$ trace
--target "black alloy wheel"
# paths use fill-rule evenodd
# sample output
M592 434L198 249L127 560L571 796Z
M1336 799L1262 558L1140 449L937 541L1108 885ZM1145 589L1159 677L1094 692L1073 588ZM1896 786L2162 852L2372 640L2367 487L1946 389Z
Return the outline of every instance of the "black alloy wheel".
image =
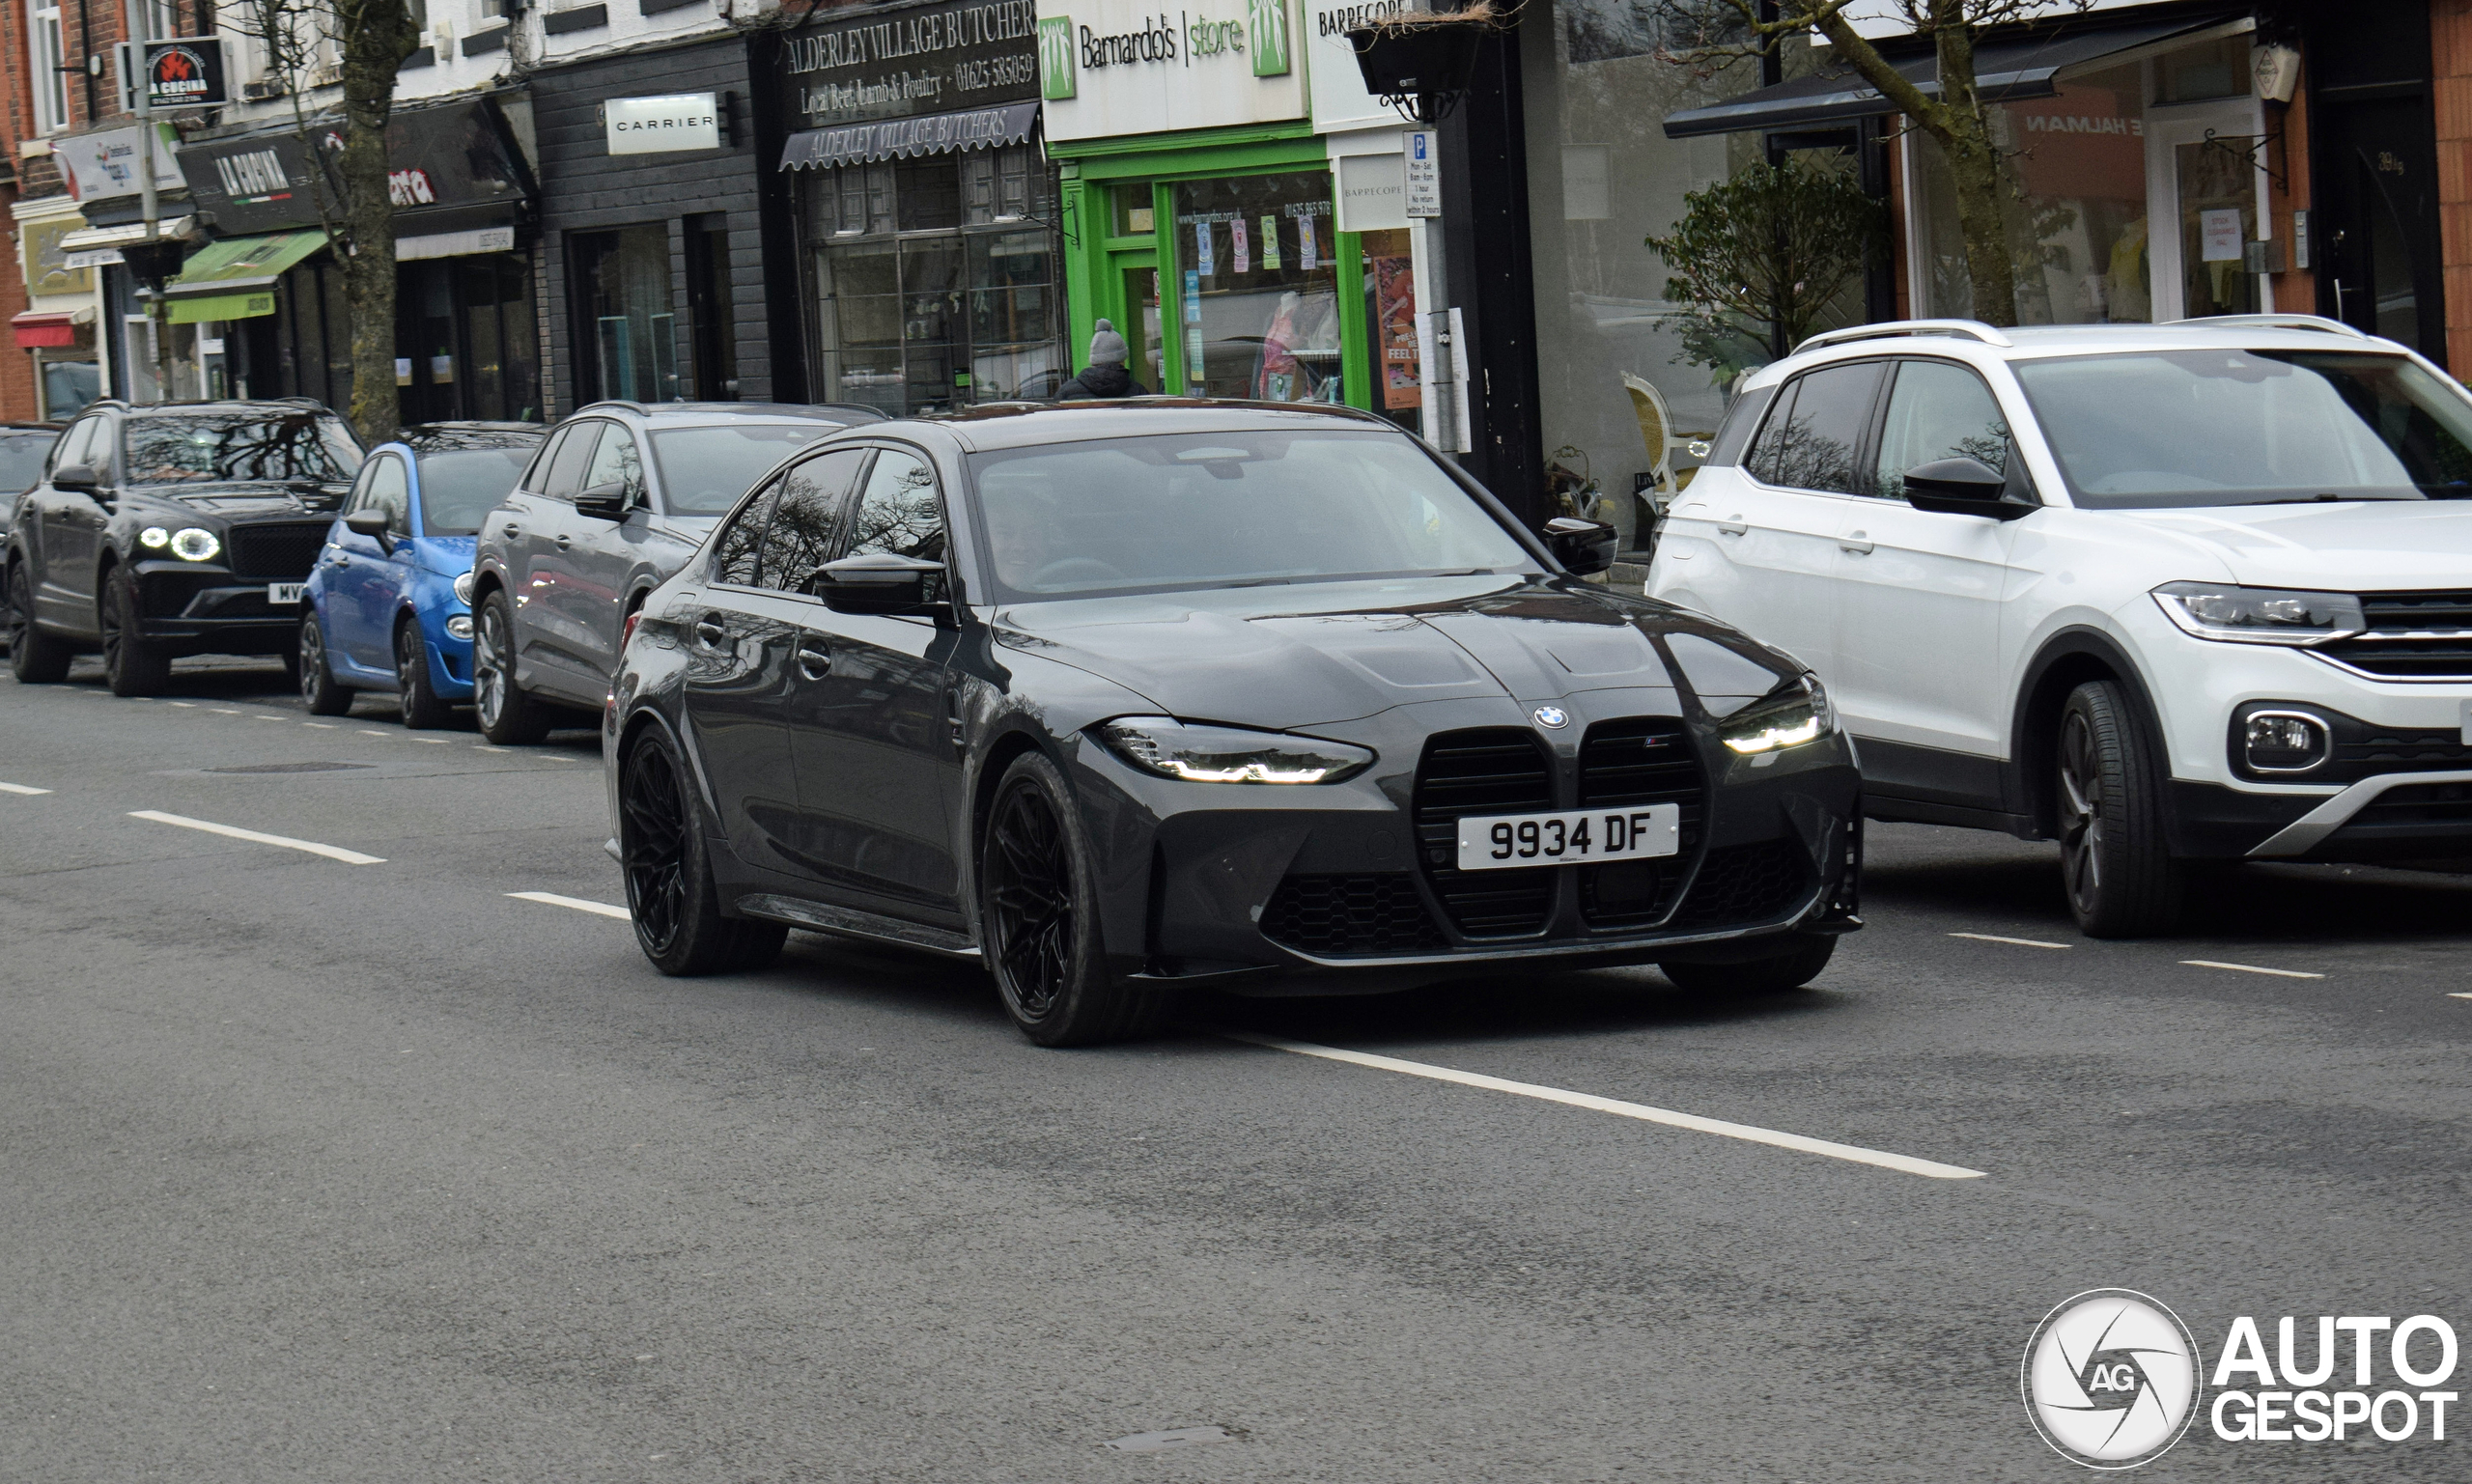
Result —
M397 624L395 653L402 721L407 729L422 730L443 728L452 721L453 708L436 695L425 642L417 620L407 616Z
M1150 1031L1164 1020L1167 1002L1162 992L1116 979L1106 965L1095 904L1096 858L1060 772L1044 754L1032 752L1014 760L999 785L980 847L981 949L1009 1014L1023 1032L1039 1045L1057 1047L1121 1039Z
M112 694L126 698L156 695L169 681L170 658L142 637L142 607L133 577L126 566L115 568L106 580L100 622L106 679Z
M2168 932L2178 918L2186 872L2170 854L2164 831L2165 784L2154 750L2121 686L2109 681L2079 685L2065 702L2058 740L2056 811L2064 878L2071 910L2082 931L2094 938L2129 938Z
M660 972L679 977L761 968L777 956L787 937L783 924L722 916L705 840L686 773L668 741L657 732L644 734L627 753L620 779L620 847L629 903L639 945Z
M12 672L16 681L27 684L54 684L66 678L72 657L70 645L34 625L31 582L25 566L21 562L11 567L8 578L11 600L7 620Z
M1677 987L1696 994L1754 994L1782 993L1805 987L1828 966L1839 939L1834 936L1796 936L1783 953L1735 964L1660 963L1659 969Z
M517 650L511 605L503 591L493 591L484 599L477 616L473 666L476 710L481 730L493 744L521 745L541 742L550 730L548 710L525 694L516 682L515 671Z
M294 666L305 709L313 715L330 716L349 714L352 703L352 691L337 683L333 676L318 616L313 611L304 616L298 637Z

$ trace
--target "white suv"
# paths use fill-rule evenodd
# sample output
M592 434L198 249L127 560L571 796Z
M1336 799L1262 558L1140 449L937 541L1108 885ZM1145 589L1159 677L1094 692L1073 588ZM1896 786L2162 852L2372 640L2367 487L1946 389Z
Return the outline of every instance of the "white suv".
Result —
M2312 316L2242 316L2169 324L1998 329L1970 322L1902 322L1820 336L1750 378L1696 477L1669 512L1647 580L1648 595L1709 614L1793 653L1820 675L1860 748L1869 817L1989 827L2061 842L2069 900L2084 931L2100 938L2164 931L2176 917L2186 861L2209 859L2363 860L2472 855L2472 396L2405 348Z

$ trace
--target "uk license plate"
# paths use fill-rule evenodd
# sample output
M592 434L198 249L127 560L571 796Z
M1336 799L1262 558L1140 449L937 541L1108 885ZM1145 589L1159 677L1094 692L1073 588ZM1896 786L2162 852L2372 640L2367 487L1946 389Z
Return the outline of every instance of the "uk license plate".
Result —
M1679 807L1674 804L1656 804L1637 808L1462 818L1458 823L1457 868L1463 872L1670 856L1679 852Z
M268 583L267 591L267 600L269 604L299 604L304 599L305 583Z

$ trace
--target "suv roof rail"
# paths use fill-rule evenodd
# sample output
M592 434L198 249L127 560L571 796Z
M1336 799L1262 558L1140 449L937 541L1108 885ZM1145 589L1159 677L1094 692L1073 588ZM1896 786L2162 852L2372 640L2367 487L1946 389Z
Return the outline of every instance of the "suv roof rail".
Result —
M651 409L639 402L623 399L601 399L576 409L577 414L604 407L614 407L641 415L651 415Z
M2000 330L1982 322L1960 319L1926 319L1877 322L1827 332L1810 337L1795 347L1792 353L1798 354L1812 349L1875 338L1901 336L1964 336L1987 345L2006 348L2013 346L2013 342Z
M2181 319L2167 323L2178 326L2261 328L2277 328L2332 332L2362 339L2375 338L2353 325L2329 318L2308 314L2253 313Z

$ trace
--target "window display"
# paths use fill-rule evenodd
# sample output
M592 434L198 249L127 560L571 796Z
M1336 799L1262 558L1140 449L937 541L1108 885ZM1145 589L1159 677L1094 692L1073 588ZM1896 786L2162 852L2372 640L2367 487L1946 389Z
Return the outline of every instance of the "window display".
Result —
M1196 395L1289 402L1344 402L1334 208L1327 171L1178 182L1174 187L1175 255L1181 276L1180 309L1187 390Z

